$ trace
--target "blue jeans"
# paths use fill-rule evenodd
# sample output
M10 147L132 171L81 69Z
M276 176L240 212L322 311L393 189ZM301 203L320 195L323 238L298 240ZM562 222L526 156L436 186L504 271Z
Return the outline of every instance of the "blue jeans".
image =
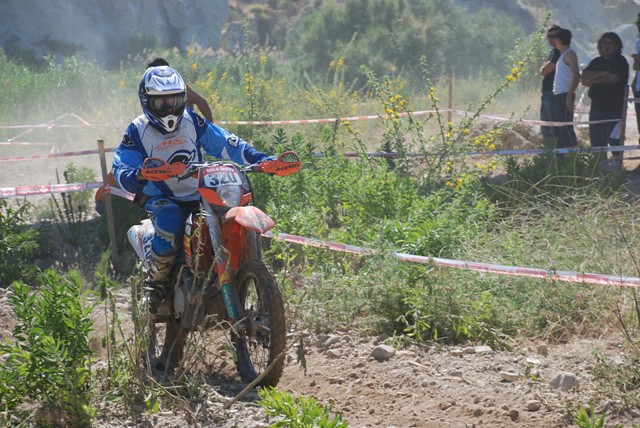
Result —
M610 136L618 122L610 122L595 124L589 124L589 132L591 144L592 147L616 146L620 145L619 139L611 139ZM622 112L618 110L615 111L598 109L592 106L589 115L589 121L595 121L613 119L620 119L622 115Z
M556 148L577 147L577 139L573 124L570 125L553 127L553 136L557 139ZM573 113L566 108L566 104L567 93L554 95L553 100L553 120L560 122L573 122Z
M553 121L553 113L554 109L553 98L554 96L552 91L542 92L541 98L540 111L540 121ZM541 125L541 134L543 138L553 138L553 127Z
M617 146L621 145L621 140L611 138L611 134L618 122L616 121L597 124L589 124L589 128L590 142L592 147L596 147ZM611 119L620 119L622 116L622 111L618 110L606 110L591 106L589 117L589 121L595 121ZM612 152L612 156L621 156L623 152ZM605 153L603 157L607 157Z
M637 126L639 133L640 131L640 102L636 102L634 103L636 114ZM636 99L640 98L640 91L635 91L634 89L633 94Z

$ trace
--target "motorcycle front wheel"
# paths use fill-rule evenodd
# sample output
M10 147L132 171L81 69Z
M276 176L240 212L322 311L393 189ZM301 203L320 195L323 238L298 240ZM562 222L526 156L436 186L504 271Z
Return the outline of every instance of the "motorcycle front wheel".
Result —
M244 312L243 328L237 329L231 329L231 339L236 351L236 366L244 382L251 382L268 370L257 386L276 386L282 374L284 366L284 352L286 344L286 331L284 307L282 297L273 273L263 260L252 259L242 265L237 274L237 287L239 299Z
M159 311L161 314L153 319L148 312L148 305L147 296L141 298L141 306L136 309L143 312L138 314L143 321L142 333L146 350L143 356L143 361L146 366L156 372L162 372L166 375L179 365L184 353L186 343L189 332L181 327L180 321L175 319L170 313L169 306L173 304L171 301L163 302Z

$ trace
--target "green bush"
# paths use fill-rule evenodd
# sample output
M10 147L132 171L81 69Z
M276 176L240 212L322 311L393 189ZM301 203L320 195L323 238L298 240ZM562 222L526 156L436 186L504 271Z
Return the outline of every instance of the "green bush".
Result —
M93 209L93 190L65 192L60 194L59 201L57 196L52 194L49 203L56 220L61 227L62 237L65 241L77 247L87 242L86 235L86 223ZM91 168L77 166L71 161L66 167L63 173L64 183L69 184L74 183L93 182L97 181L96 174ZM56 170L58 184L62 183Z
M331 406L324 407L317 403L315 399L311 397L294 397L287 393L273 388L263 388L258 393L260 397L260 405L267 415L274 417L276 421L269 426L273 428L281 427L296 428L316 427L319 428L348 428L347 423L342 420L342 416L339 413L333 414Z
M366 84L359 71L360 64L367 64L378 75L396 76L401 74L416 83L420 83L420 73L419 58L426 56L437 74L447 74L454 70L456 74L464 76L476 75L483 70L489 70L497 76L505 65L505 53L514 49L514 40L525 37L523 31L505 15L499 15L483 9L471 14L447 0L423 1L349 0L343 2L323 1L317 11L304 16L288 36L285 51L288 58L295 58L294 67L301 73L316 77L317 70L325 70L334 59L344 55L347 59L345 77L348 82L360 81L360 86ZM474 57L473 63L467 60Z
M497 202L506 206L539 204L542 200L573 199L578 191L587 194L591 193L610 194L622 185L622 176L615 174L603 174L597 165L600 159L597 155L580 153L560 155L553 154L553 141L543 141L548 151L529 159L519 160L514 157L507 158L505 176L499 180L491 179L485 180L485 189L488 197Z
M81 299L81 277L73 271L61 278L54 270L47 270L40 277L40 286L35 292L23 282L14 282L11 287L10 302L13 308L13 313L18 322L13 330L13 342L7 341L0 343L0 353L6 354L6 360L0 367L0 404L14 415L21 415L20 404L29 403L53 411L62 411L70 424L76 426L87 425L92 413L90 406L91 364L92 350L89 346L89 333L93 327L90 315L91 307L85 306Z
M26 219L30 206L26 204L20 206L16 209L12 208L6 199L0 199L0 288L6 288L12 281L19 280L26 280L32 277L35 273L35 268L29 259L39 251L40 234L36 229L29 227L26 223Z

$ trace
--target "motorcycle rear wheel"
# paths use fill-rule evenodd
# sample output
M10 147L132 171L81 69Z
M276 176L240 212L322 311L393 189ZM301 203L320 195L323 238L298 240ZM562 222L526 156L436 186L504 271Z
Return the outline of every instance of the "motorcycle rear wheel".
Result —
M262 386L276 386L282 374L284 366L284 352L286 344L286 336L285 313L282 297L273 273L263 260L252 259L242 265L237 274L237 287L240 303L244 310L246 328L238 329L231 329L231 339L236 351L236 366L244 382L251 382L271 367L257 385Z

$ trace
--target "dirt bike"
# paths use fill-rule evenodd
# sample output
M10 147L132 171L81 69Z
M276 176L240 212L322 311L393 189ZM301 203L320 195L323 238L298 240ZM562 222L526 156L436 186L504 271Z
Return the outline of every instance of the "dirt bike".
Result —
M198 206L186 220L183 248L172 267L170 289L155 315L150 315L146 361L155 370L170 370L181 364L189 335L212 329L228 331L235 365L243 381L250 382L263 375L258 385L276 385L283 371L286 340L285 313L281 293L271 269L261 258L260 234L274 227L274 221L260 209L252 205L253 197L248 174L258 172L284 176L296 173L301 167L300 158L293 152L285 152L276 159L249 166L240 166L230 161L218 161L183 164L177 163L170 164L155 158L144 159L141 175L151 181L196 179L200 198ZM148 219L128 229L128 237L142 263L148 263L153 233L152 223Z

